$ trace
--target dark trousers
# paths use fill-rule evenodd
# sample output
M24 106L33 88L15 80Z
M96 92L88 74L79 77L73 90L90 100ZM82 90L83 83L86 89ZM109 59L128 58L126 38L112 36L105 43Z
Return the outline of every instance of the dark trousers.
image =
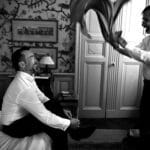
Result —
M145 136L149 135L150 137L150 80L144 80L143 94L142 95L140 107L140 128L141 136Z
M140 141L141 146L138 147L141 149L149 149L150 147L150 143L149 145L150 141L150 80L144 80L143 94L142 95L140 106L140 128L139 126L140 131L141 143Z
M46 125L41 122L33 116L30 114L26 116L25 117L14 122L11 125L7 126L3 126L3 132L13 137L20 138L27 136L31 136L36 134L44 132L45 133L49 135L53 142L53 146L54 150L68 150L68 146L67 131L61 131L63 130L53 128ZM67 118L65 114L64 113L62 108L58 102L54 100L47 101L49 102L44 103L45 107L52 112L62 117Z

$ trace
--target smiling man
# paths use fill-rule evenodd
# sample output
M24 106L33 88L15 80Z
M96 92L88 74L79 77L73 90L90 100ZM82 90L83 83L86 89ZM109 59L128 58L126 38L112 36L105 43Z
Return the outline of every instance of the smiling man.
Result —
M120 37L117 39L112 39L117 42L113 44L116 46L114 47L115 49L116 50L122 54L132 58L141 62L143 66L143 73L144 83L143 92L140 105L140 135L142 138L142 142L143 140L145 144L150 147L149 145L150 139L150 99L150 94L149 96L150 90L150 6L148 6L143 10L142 15L143 15L142 22L142 26L144 27L145 31L148 35L144 38L138 46L132 47L121 37Z

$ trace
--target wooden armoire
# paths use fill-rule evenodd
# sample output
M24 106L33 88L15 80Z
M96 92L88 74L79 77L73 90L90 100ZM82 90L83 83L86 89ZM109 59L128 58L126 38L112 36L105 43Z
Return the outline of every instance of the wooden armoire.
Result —
M142 66L139 62L129 58L120 54L116 51L107 43L105 41L101 33L101 30L97 18L96 14L93 10L89 10L85 16L87 25L88 27L88 31L92 38L90 39L86 37L81 33L79 24L77 24L76 31L76 61L75 84L75 91L77 96L79 100L79 117L84 118L127 118L138 117L139 113L139 107L140 99L142 92L142 71L141 73ZM141 25L142 21L142 11L149 2L146 0L132 0L124 6L119 15L116 22L116 30L122 30L123 32L122 36L131 44L138 44L144 36L144 31Z

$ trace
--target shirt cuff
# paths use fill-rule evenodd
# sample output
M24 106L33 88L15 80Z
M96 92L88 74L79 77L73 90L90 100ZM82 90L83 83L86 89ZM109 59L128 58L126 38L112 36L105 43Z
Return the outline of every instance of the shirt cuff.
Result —
M145 54L141 54L141 58L140 56L141 60L145 61L144 60L144 58Z
M71 123L72 122L68 119L64 119L64 125L63 129L65 132L70 125Z

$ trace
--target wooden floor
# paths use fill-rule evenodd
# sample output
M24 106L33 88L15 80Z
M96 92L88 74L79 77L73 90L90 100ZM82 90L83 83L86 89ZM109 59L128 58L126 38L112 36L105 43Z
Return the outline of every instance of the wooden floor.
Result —
M90 137L86 139L82 139L81 141L76 141L72 140L69 136L69 150L137 150L137 144L132 142L130 143L132 144L125 143L124 145L124 141L127 137L130 128L131 129L138 128L138 119L122 119L124 118L116 119L92 119L80 118L80 119L83 125L84 124L95 125L97 129L95 131ZM137 143L139 143L138 141Z
M122 144L120 143L109 143L111 144L106 143L100 144L90 143L86 144L88 143L75 143L77 144L73 144L69 145L69 150L122 150Z
M106 143L110 145L110 144L115 143L122 143L123 139L125 139L126 138L129 131L129 129L138 128L138 119L122 119L124 118L116 119L92 119L80 118L82 124L88 125L92 125L96 126L97 129L95 131L92 135L92 136L86 139L84 139L78 142L73 140L70 137L68 142L72 144L72 149L70 150L80 150L79 146L80 148L81 146L83 150L87 148L84 147L86 147L85 145L90 148L92 144L94 146L95 146L95 149L94 148L90 150L95 150L97 145L100 149L100 146L105 146L102 144ZM107 150L107 147L103 147L105 148L101 148L101 150ZM120 148L121 147L116 147L116 150L119 150ZM103 145L100 145L101 144ZM87 149L88 150L88 148Z

